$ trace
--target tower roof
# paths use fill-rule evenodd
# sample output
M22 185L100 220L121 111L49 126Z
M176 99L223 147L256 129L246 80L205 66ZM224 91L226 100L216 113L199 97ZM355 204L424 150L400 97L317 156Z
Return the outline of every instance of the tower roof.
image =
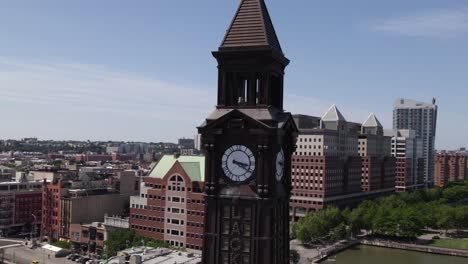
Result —
M236 13L220 47L220 49L226 49L250 47L267 47L279 51L282 55L282 50L266 6L264 0L242 0Z
M374 113L371 113L367 119L362 125L364 127L383 127L379 120L377 118Z
M321 120L324 121L347 121L338 109L334 103L322 117Z

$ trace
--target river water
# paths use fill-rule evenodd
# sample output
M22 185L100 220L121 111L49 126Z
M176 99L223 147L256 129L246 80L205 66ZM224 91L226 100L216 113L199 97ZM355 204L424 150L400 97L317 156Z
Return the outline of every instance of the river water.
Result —
M468 264L468 258L456 257L408 251L360 245L354 248L349 249L320 263L329 264L406 264Z

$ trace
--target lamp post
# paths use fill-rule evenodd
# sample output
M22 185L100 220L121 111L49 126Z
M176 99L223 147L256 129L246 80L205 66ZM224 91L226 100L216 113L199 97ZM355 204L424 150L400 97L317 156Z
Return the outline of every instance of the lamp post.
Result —
M35 214L33 213L32 212L32 216L34 219L33 226L31 230L31 246L32 248L35 244L34 245L33 234L34 232L34 238L36 235L36 230L37 218Z

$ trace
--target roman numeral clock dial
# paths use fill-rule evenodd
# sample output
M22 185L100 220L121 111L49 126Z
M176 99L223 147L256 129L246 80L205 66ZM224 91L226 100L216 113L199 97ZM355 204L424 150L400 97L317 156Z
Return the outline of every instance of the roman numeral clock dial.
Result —
M226 177L235 182L243 182L249 179L253 175L255 168L255 158L251 150L247 147L243 145L234 145L225 150L222 159L222 168L224 173Z

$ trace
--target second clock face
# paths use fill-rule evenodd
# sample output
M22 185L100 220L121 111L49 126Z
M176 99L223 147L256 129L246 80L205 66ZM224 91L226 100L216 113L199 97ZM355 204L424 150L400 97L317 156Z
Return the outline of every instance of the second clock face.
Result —
M222 160L222 168L224 173L227 177L233 181L237 182L241 182L249 179L252 175L255 169L255 158L251 150L245 146L241 145L233 145L226 150L223 155Z
M282 178L284 174L284 153L282 149L277 153L276 160L276 177L277 181L280 181Z

